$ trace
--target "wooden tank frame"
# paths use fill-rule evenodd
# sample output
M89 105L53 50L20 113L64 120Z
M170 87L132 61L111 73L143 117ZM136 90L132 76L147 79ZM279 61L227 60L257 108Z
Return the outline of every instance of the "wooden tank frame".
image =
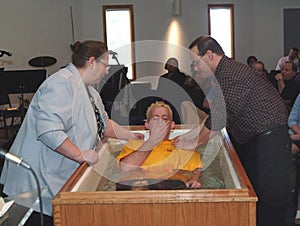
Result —
M99 183L99 175L95 174L87 163L82 163L52 200L54 225L57 226L80 226L84 225L123 226L172 226L176 225L181 226L191 226L195 225L212 226L226 225L231 226L256 226L256 207L257 197L249 180L230 141L225 129L223 130L221 137L223 144L223 149L230 166L227 168L233 172L236 181L234 187L221 189L172 190L115 191L96 191L96 186L94 182ZM88 176L88 181L82 178ZM134 127L135 130L141 127Z

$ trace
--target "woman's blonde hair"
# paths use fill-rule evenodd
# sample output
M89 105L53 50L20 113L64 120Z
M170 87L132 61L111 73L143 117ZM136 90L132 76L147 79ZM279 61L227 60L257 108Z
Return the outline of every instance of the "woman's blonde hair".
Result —
M149 119L151 111L154 107L163 107L167 108L170 114L170 119L172 122L173 118L173 113L170 106L167 104L161 101L156 101L156 102L151 104L148 108L146 114L147 121Z

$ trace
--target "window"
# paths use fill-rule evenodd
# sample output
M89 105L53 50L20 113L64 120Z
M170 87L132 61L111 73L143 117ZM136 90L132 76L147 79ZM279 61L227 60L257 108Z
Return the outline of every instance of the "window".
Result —
M135 60L134 47L132 44L135 40L134 41L133 9L133 5L104 5L102 8L103 15L104 31L104 39L107 44L109 50L111 50L117 53L117 61L114 57L110 60L110 64L115 63L125 64L126 67L128 67L128 71L127 75L128 79L133 80L135 79Z
M219 42L223 49L225 53L228 57L233 57L234 59L234 8L233 4L209 4L208 7L208 20L209 26L208 30L210 35Z

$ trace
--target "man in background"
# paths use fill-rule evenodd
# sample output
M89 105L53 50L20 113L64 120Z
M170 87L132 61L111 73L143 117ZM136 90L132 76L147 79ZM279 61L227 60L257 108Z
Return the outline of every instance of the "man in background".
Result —
M286 61L290 61L294 63L294 64L298 66L299 61L298 54L298 48L294 47L292 48L291 48L288 55L286 56L284 56L279 59L275 69L276 70L280 71L281 70L283 66Z

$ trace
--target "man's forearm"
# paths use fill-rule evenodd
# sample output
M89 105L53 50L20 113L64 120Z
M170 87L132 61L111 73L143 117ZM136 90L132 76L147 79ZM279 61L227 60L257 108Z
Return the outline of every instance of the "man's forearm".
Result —
M121 158L120 164L121 170L125 172L128 172L136 169L140 167L148 156L151 151L140 151L138 150L131 153L131 154L122 159Z
M285 84L283 80L284 79L279 79L277 80L278 84L278 88L280 95L285 87Z
M120 165L121 169L126 172L139 168L144 162L152 150L155 146L156 143L154 143L149 140L147 140L139 149L131 153L127 156L121 160Z

